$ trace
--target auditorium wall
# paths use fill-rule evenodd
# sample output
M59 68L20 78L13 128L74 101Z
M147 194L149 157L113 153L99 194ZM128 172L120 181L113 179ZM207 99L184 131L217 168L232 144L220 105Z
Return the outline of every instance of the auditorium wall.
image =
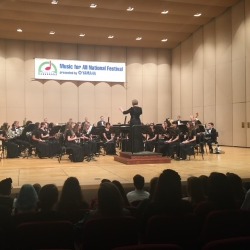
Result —
M171 51L164 49L153 49L93 46L84 45L41 42L10 40L6 40L0 39L0 124L7 121L11 124L14 120L18 120L22 124L24 119L35 121L41 121L46 117L50 121L57 123L62 123L68 121L70 117L75 121L83 121L86 116L91 123L96 123L102 114L106 121L109 116L111 124L123 123L125 118L123 114L119 111L119 107L130 108L132 99L138 99L140 105L143 109L142 121L145 123L156 122L161 122L171 115ZM126 83L86 82L72 81L34 80L34 58L65 59L73 60L92 61L125 62L127 66L127 78Z
M205 123L210 122L214 122L216 127L219 132L219 143L224 145L237 146L250 146L250 44L250 1L241 1L220 16L198 30L172 51L172 115L174 118L181 114L182 119L188 119L191 114L199 113L200 120Z

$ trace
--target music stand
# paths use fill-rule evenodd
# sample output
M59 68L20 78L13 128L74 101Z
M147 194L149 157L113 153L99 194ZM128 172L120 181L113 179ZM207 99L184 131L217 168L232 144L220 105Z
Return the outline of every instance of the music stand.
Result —
M179 127L180 132L184 134L188 132L188 129L186 125L184 124L180 125L178 125L178 129Z
M155 132L157 134L165 134L166 132L166 131L162 126L161 124L158 124L154 126Z
M97 136L101 136L105 131L105 127L103 126L95 127L93 126L89 134L91 134Z
M141 133L143 134L147 134L151 133L151 130L149 125L140 125L141 127Z
M64 133L66 129L66 124L65 124L61 126L59 131L60 133Z
M110 128L110 132L113 134L115 134L115 136L119 136L121 132L120 126L118 125L114 125Z
M53 127L52 128L50 132L50 136L54 136L56 134L61 130L61 126L59 125L57 125Z
M205 134L205 127L201 124L199 124L198 127L199 132L204 132Z

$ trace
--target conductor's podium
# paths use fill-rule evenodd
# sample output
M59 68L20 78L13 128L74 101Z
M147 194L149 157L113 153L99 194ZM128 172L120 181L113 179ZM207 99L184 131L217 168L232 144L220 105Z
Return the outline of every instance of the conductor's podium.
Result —
M144 151L135 153L127 152L120 152L120 155L118 156L114 156L114 160L128 165L135 164L148 164L167 163L171 163L171 158L166 157L162 157L162 154L158 153L151 152L147 151Z

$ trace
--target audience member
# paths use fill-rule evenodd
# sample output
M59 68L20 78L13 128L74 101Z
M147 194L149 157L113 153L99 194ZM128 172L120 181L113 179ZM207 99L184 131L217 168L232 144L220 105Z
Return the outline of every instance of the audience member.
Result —
M214 172L212 172L209 177L208 180L208 200L199 204L195 210L195 213L203 219L205 219L206 215L210 212L215 210L234 209L237 207L229 181L226 175L222 173Z
M38 196L39 194L39 193L42 187L41 186L39 183L35 183L34 185L33 183L33 186L37 193Z
M0 228L6 228L8 225L10 221L10 217L12 212L13 206L13 198L9 195L11 195L12 185L12 179L10 178L6 178L0 182Z
M187 180L187 194L188 196L183 199L188 200L191 204L194 209L200 202L202 202L206 200L206 198L203 191L202 182L198 177L189 177Z
M119 190L123 200L123 206L125 207L129 207L130 205L130 204L126 195L126 193L123 186L119 181L115 180L112 181L112 182L118 189Z
M75 177L69 177L64 183L61 194L58 204L58 211L64 213L73 212L71 211L82 209L88 209L89 207L88 203L85 200L82 194L81 187L77 178Z
M36 212L37 210L38 197L36 192L34 188L31 184L24 184L21 188L17 199L16 200L14 207L15 208L15 212L16 214L25 213L29 213Z
M243 202L241 206L241 209L244 210L250 210L250 189L249 189L246 194Z
M208 196L208 176L204 175L202 175L198 177L201 181L203 192L206 197Z
M152 202L148 204L142 216L142 229L145 229L146 224L149 218L155 215L165 214L169 215L184 214L193 212L190 202L182 200L182 191L181 178L177 172L171 169L165 169L159 177L154 196Z
M144 188L145 182L144 177L138 174L133 177L133 183L135 188L136 189L132 191L128 193L127 192L127 197L130 204L131 204L136 201L141 201L145 199L149 198L149 192L145 191Z
M58 194L59 196L58 188L53 184L47 184L42 187L39 193L39 211L46 212L56 210L56 206L58 201Z
M244 188L243 187L242 179L236 174L235 173L231 173L227 172L226 175L229 181L229 183L231 187L236 205L240 208L244 200L246 192Z

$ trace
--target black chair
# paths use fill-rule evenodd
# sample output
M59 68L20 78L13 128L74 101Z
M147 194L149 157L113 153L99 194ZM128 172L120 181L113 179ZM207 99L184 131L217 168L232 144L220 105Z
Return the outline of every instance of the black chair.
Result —
M138 236L136 220L134 217L128 216L124 216L120 217L113 217L97 218L87 221L83 229L82 237L82 241L83 249L89 250L93 250L100 249L110 250L116 247L138 244Z
M138 244L140 245L127 246L114 248L113 250L181 250L183 249L179 246L174 244Z
M68 155L70 159L70 155L72 155L72 149L71 149L68 147L66 147L65 142L64 136L63 133L61 133L58 138L58 141L61 147L61 151L59 155L58 153L58 162L60 163L62 159L62 158L64 155Z
M226 239L212 241L203 246L202 250L248 250L250 247L250 236L245 236L247 237L237 237Z
M191 249L193 250L198 248L199 244L199 238L201 226L200 220L193 214L185 214L183 215L156 215L150 218L147 224L145 236L143 242L148 244L176 244L186 249Z
M234 210L223 210L210 212L207 217L204 223L201 235L201 239L204 244L211 241L229 238L235 237L250 236L250 211L238 210Z
M73 226L71 222L67 221L37 221L25 223L18 225L15 231L16 241L16 245L17 249L26 249L24 250L31 249L74 249Z

